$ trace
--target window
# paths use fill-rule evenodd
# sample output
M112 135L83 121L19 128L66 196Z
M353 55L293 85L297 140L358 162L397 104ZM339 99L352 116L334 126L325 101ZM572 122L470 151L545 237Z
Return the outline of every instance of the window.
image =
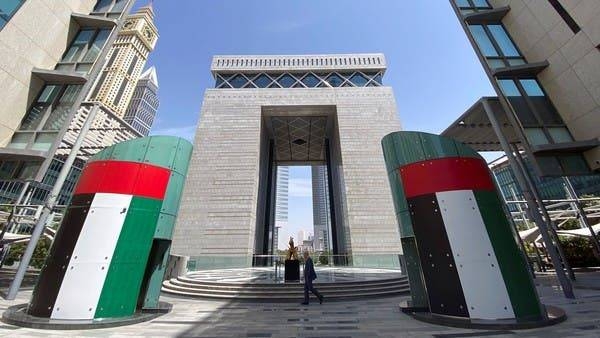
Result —
M2 0L0 3L0 30L2 29L22 4L25 0Z
M573 140L562 119L551 102L547 97L536 79L499 79L498 83L503 93L506 97L519 121L530 144L537 145L552 143L560 143L571 142Z
M313 73L314 72L300 73L273 73L243 74L239 73L233 74L215 74L215 87L220 89L229 88L304 88L327 87L367 87L382 86L382 72L369 72L339 73L335 72Z
M472 13L484 10L488 10L492 8L487 2L486 0L454 0L455 4L463 15Z
M118 17L124 10L128 0L98 0L98 1L92 13L101 13L105 14L109 17Z
M14 133L11 142L6 146L10 148L40 150L45 151L49 149L54 141L58 132L67 122L67 118L69 113L77 99L81 89L82 85L55 85L51 84L44 87L37 99L32 105L30 109L23 119L20 128Z
M520 53L502 25L498 24L491 24L489 25L469 25L470 30L474 39L475 39L480 51L486 59L488 64L492 69L505 67L525 64L526 62Z
M93 64L96 60L107 40L110 34L110 29L101 29L85 28L80 30L61 59L56 68L58 70L73 71L83 73L88 73Z

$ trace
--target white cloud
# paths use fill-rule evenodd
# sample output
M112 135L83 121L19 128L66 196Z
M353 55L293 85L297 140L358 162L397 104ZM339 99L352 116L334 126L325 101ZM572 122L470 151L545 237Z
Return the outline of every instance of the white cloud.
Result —
M312 184L311 179L301 178L289 178L289 185L288 192L289 196L298 197L312 197Z
M189 126L173 127L156 129L151 131L150 135L163 135L176 136L181 137L193 142L194 136L196 129L196 125L187 125Z

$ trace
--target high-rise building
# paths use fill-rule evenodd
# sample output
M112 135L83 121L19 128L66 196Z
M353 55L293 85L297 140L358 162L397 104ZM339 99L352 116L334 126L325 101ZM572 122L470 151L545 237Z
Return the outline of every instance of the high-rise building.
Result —
M138 81L128 108L123 119L132 126L137 131L144 136L148 136L149 133L154 121L159 104L158 94L157 96L159 86L155 67L151 67L143 72Z
M111 106L118 108L129 103L130 96L125 91L130 87L122 82L137 81L135 70L143 68L147 51L151 50L157 40L156 29L152 23L153 13L151 6L142 7L134 15L126 16L134 0L65 1L57 0L52 6L32 1L16 1L22 3L0 30L0 41L10 41L10 46L2 49L7 55L1 59L14 60L12 64L0 65L0 86L7 86L0 93L0 141L5 148L0 148L0 200L15 200L25 186L30 188L31 203L43 203L52 187L85 121L95 106L99 107L74 164L60 194L59 205L68 202L71 191L87 158L105 147L118 142L141 136L126 123ZM115 80L111 66L118 61L122 67L132 65L132 72L120 82ZM99 88L95 92L96 104L89 101L93 87ZM140 52L142 61L134 61L135 54Z
M104 68L97 85L90 97L90 101L96 101L100 102L119 118L124 118L128 106L150 52L154 49L157 39L157 29L153 22L155 16L151 5L140 8L136 13L128 16L108 56L108 61Z
M498 96L498 100L485 98L482 102L489 115L495 113L508 143L525 153L537 175L561 176L576 174L588 174L592 171L600 172L600 92L597 87L600 73L600 0L547 0L533 1L511 0L451 0L452 5ZM478 150L488 147L490 151L499 142L486 139L485 130L472 128L470 139ZM480 111L477 103L459 122L458 129L489 125L475 116Z
M524 200L525 198L511 167L505 156L502 157L488 164L497 182L503 196L508 201ZM549 200L570 199L569 193L565 186L565 179L562 177L540 177L533 174L533 168L529 162L525 157L525 165L542 199ZM582 175L578 176L569 177L570 182L577 196L588 195L600 196L600 175ZM508 204L510 211L517 211L515 204Z
M330 251L330 244L329 233L330 223L330 213L329 190L326 166L311 166L312 178L313 221L314 231L314 241L313 245L315 251Z
M275 225L273 237L273 248L281 247L282 249L287 247L287 241L290 239L282 238L282 243L279 243L279 233L282 228L288 228L288 208L289 186L289 166L278 166L277 171L277 176L275 216Z
M392 88L383 84L383 76L387 68L384 54L368 54L317 55L217 56L213 58L211 70L215 80L215 88L207 89L204 96L191 163L184 188L180 210L173 236L173 255L188 256L189 269L217 267L250 266L259 257L269 253L274 221L276 185L274 179L277 166L326 165L329 169L331 203L331 253L346 257L346 261L356 266L399 267L400 241L380 140L387 134L400 129Z

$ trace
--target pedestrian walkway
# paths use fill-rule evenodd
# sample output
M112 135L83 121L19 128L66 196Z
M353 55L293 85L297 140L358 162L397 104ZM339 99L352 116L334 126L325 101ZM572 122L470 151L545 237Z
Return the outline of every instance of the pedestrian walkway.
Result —
M399 311L398 304L409 296L347 302L332 302L321 305L314 301L309 307L298 304L275 304L181 299L162 296L161 300L174 304L172 312L149 322L123 327L82 331L49 331L20 328L4 324L0 325L0 337L135 337L369 337L472 337L476 336L499 337L600 337L600 290L589 288L576 288L577 300L565 299L551 276L543 276L537 279L542 302L564 308L569 317L566 321L555 326L532 330L510 331L492 331L459 329L423 323L415 320ZM4 311L8 306L27 302L32 291L24 291L12 302L0 300L0 311ZM600 285L600 273L596 272L581 276L586 285Z

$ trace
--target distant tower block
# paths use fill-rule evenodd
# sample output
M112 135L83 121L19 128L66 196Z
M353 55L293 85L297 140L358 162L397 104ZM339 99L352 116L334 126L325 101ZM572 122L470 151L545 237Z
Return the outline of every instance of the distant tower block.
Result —
M131 101L123 118L128 123L137 131L144 136L148 136L153 124L159 104L159 99L157 94L159 86L155 67L149 67L140 77L135 88Z
M471 320L508 320L514 323L525 320L538 321L546 319L546 312L540 302L529 274L525 260L516 242L514 233L503 211L501 202L485 161L472 149L451 139L425 133L413 132L395 132L383 137L382 144L402 239L403 251L406 258L414 306L428 307L431 314Z
M149 54L153 50L158 38L158 32L154 22L154 12L151 5L140 8L136 13L129 15L112 48L107 57L108 61L90 98L91 101L97 101L102 103L113 111L118 117L123 118L145 63Z

